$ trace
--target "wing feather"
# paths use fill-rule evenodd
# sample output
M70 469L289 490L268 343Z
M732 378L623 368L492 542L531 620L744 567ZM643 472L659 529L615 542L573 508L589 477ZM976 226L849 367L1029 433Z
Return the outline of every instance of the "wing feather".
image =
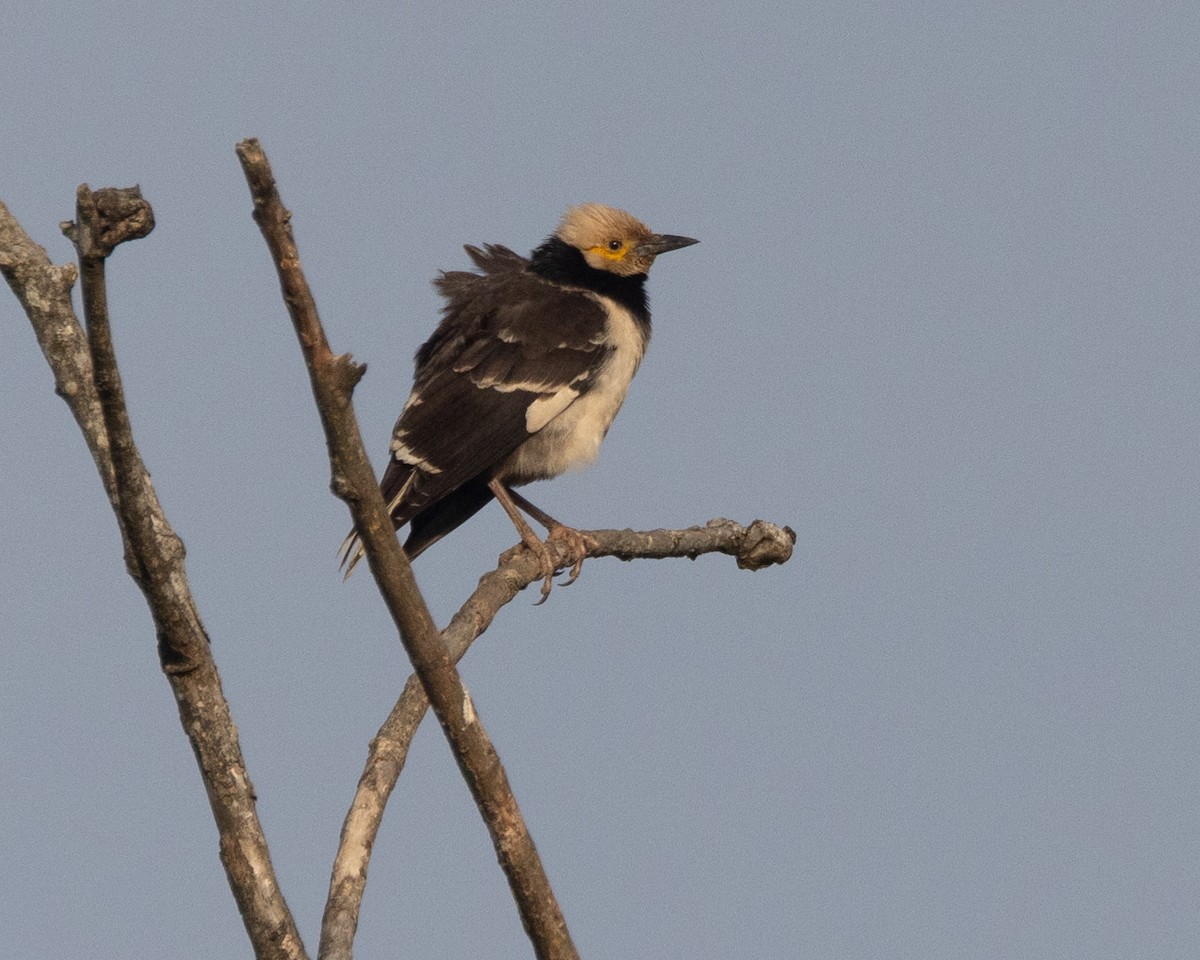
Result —
M604 338L606 315L600 303L591 295L551 283L526 270L527 261L504 247L491 246L467 251L482 273L453 272L442 274L436 284L447 300L440 326L418 352L413 394L395 426L392 457L384 482L385 494L408 487L392 515L398 527L466 483L500 465L518 447L586 391L611 350Z
M397 528L411 522L412 530L406 547L412 557L480 509L492 496L486 485L493 470L588 391L614 349L606 339L607 313L592 294L553 283L527 270L529 261L502 245L464 248L480 272L446 271L434 283L446 301L438 327L416 353L414 387L393 431L392 452L380 486ZM352 569L362 552L353 533L343 546L343 560Z

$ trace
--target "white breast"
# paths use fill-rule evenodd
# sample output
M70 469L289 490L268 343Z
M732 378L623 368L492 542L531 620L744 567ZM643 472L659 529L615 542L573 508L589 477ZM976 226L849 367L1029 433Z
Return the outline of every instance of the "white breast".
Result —
M527 426L540 430L513 453L499 473L501 478L517 484L549 478L570 470L585 467L596 458L600 446L621 406L644 353L646 344L641 328L630 312L603 295L589 294L602 304L607 314L604 343L614 349L589 390L577 399L577 391L568 387L533 404L527 417ZM557 413L541 426L552 410Z

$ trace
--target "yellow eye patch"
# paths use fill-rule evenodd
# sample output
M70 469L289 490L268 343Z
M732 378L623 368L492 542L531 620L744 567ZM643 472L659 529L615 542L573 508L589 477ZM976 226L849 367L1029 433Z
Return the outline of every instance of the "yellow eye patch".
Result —
M628 245L623 241L615 240L591 247L588 252L595 253L611 261L619 261L624 259L628 252ZM614 249L614 244L618 245Z

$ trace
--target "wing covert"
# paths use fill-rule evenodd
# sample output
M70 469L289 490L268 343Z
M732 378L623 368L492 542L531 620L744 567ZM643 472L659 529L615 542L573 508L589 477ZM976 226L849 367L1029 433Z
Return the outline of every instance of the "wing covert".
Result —
M414 388L393 432L392 457L383 484L386 497L398 498L393 516L399 526L462 485L502 463L518 447L588 390L612 350L605 340L606 313L598 301L586 293L552 284L524 271L524 260L504 248L488 248L487 253L468 251L486 273L446 273L437 284L448 300L440 326L418 353ZM481 263L488 254L500 259Z

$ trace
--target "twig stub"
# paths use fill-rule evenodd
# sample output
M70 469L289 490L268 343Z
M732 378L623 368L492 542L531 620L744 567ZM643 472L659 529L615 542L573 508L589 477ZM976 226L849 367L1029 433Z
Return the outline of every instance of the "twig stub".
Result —
M82 259L108 257L120 243L145 237L154 229L155 223L153 211L149 203L142 197L139 186L124 188L102 188L93 192L85 183L77 188L78 221L61 223L62 232L75 244Z

